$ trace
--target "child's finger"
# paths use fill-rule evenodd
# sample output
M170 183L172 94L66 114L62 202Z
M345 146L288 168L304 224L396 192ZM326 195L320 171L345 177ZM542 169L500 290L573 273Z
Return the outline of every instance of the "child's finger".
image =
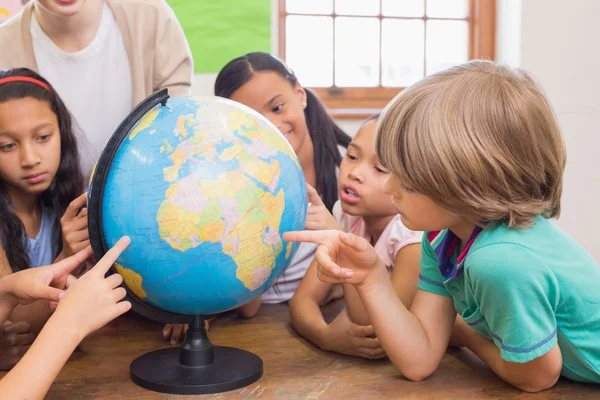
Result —
M315 188L314 188L310 185L308 183L306 184L307 188L308 198L309 204L310 202L312 206L316 206L323 205L323 203Z
M105 275L123 251L128 247L131 242L130 238L127 236L123 236L102 258L91 271L96 271L100 274Z
M80 251L80 249L83 249L89 246L90 246L90 241L89 239L80 243L74 247L74 251Z
M79 211L87 202L87 193L84 193L78 197L70 203L65 212L63 216L63 218L70 220L75 218L77 215Z
M347 246L352 248L357 251L360 252L367 250L370 245L366 239L357 236L351 233L340 232L339 235L340 242Z
M27 333L31 331L31 326L28 322L24 321L18 321L16 322L4 325L3 328L7 335L8 334L14 333L16 334L20 334Z
M330 234L328 231L308 231L295 231L285 232L283 235L283 239L287 241L296 242L310 242L318 244L325 244Z
M91 256L93 252L90 246L89 246L67 258L56 263L51 266L55 271L57 276L61 277L69 274L85 261Z
M384 358L386 355L385 350L381 347L376 349L359 347L357 350L358 350L361 355L365 358L370 359L377 359Z
M122 275L118 274L113 274L111 275L105 279L105 281L108 285L110 288L114 289L120 286L123 281Z
M83 230L75 231L73 231L68 234L65 239L66 239L68 243L75 243L82 242L86 240L88 240L89 236L87 229Z
M322 223L318 221L308 220L307 218L307 220L305 223L305 229L310 230L315 230L319 228Z
M375 335L375 331L372 325L363 326L361 325L353 324L350 329L350 333L352 336L363 337L369 337Z
M77 231L81 231L85 229L85 231L87 231L88 223L87 217L82 218L78 218L70 222L68 226L68 229L73 232Z
M20 345L22 346L26 346L30 345L34 342L36 337L34 334L30 333L26 333L24 334L18 335Z
M374 338L362 337L360 343L360 347L372 349L379 349L382 347L378 338Z
M183 332L183 325L179 324L175 324L173 328L173 332L171 338L170 343L174 345L180 342L182 338Z
M162 331L163 337L166 339L170 338L171 334L172 334L173 326L172 324L165 324L165 325Z
M319 274L318 277L319 280L324 283L331 284L335 284L344 283L345 281L346 280L334 277L333 277L323 274Z
M49 286L45 286L39 285L31 295L32 298L42 300L59 301L65 291Z
M67 278L66 282L65 289L67 289L76 282L77 282L78 279L73 275L69 275Z
M127 294L126 290L122 287L118 287L112 291L113 300L117 303L123 299L126 295Z
M113 320L122 315L131 309L132 305L129 301L122 301L110 307L111 310L109 315L109 319L107 323Z
M315 258L318 262L318 267L320 271L324 274L340 279L348 279L354 277L354 273L351 269L342 268L335 263L331 258L329 254L329 250L325 245L320 245L317 249L315 253Z

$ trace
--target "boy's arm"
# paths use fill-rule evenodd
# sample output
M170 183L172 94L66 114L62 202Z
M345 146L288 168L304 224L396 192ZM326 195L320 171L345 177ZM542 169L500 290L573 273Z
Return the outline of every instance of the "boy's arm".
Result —
M479 309L481 320L485 320L491 334L491 340L481 336L461 319L457 325L455 335L485 362L505 381L525 391L537 392L548 388L556 383L562 368L562 356L557 344L557 328L556 312L560 299L560 286L554 273L546 263L535 253L523 246L509 243L498 243L478 250L469 255L465 278L466 285Z
M498 376L515 387L528 392L536 392L550 388L558 381L562 367L562 356L557 343L551 350L542 356L525 363L508 362L501 357L499 348L490 340L480 335L466 324L462 319L458 319L455 329L459 341L481 358Z
M398 251L391 279L394 289L401 301L407 309L410 309L417 290L420 269L419 264L421 249L421 243L416 243L404 247ZM361 300L353 285L343 283L344 295L350 318L354 323L361 325L371 325L371 321Z
M356 285L357 290L376 331L377 336L390 359L407 379L418 381L426 378L433 373L439 364L446 350L455 320L456 314L451 297L443 296L418 289L410 311L406 308L396 293L383 263L379 259L379 264L369 280L365 281L363 285Z

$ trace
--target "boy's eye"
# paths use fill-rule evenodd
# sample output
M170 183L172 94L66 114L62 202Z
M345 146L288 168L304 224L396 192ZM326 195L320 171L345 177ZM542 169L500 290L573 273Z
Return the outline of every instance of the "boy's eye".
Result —
M272 111L276 113L282 110L282 109L284 105L282 102L281 104L279 104L272 108Z
M11 143L7 144L5 144L0 146L0 150L5 151L9 151L13 149L16 145L17 144Z
M401 182L401 186L404 191L409 192L415 192L415 190L409 187L402 183Z
M356 156L352 155L347 153L347 158L354 161L358 159Z
M378 172L384 174L389 174L389 171L388 171L381 167L376 166L375 168L377 171Z
M42 142L44 142L48 140L50 138L51 134L45 134L47 135L42 135L38 137L38 140Z

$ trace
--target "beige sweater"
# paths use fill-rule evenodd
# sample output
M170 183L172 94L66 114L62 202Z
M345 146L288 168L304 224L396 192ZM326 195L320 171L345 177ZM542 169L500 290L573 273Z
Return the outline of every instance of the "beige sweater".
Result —
M120 30L128 56L132 74L133 96L133 107L157 90L168 88L170 96L189 95L193 71L192 56L182 29L173 12L164 0L106 0L114 15ZM0 26L0 69L23 67L38 71L33 49L30 26L34 2L30 1L22 11Z

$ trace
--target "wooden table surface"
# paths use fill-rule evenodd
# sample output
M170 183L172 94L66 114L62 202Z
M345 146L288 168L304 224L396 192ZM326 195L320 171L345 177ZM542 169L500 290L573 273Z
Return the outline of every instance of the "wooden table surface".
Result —
M553 389L537 394L529 394L513 388L499 379L477 358L467 350L448 350L436 372L423 382L411 382L402 378L388 359L372 361L322 351L297 335L289 322L287 305L263 305L258 316L250 320L239 320L229 312L211 323L209 336L213 344L241 348L259 355L264 362L264 373L262 378L248 387L224 393L199 396L167 395L146 390L135 385L129 378L129 365L135 358L145 353L169 346L160 334L162 325L131 314L122 317L87 338L64 367L48 394L47 399L301 399L334 399L441 398L450 399L487 398L552 399L557 398L600 399L600 386L580 384L561 379ZM330 318L339 310L340 304L325 309Z

